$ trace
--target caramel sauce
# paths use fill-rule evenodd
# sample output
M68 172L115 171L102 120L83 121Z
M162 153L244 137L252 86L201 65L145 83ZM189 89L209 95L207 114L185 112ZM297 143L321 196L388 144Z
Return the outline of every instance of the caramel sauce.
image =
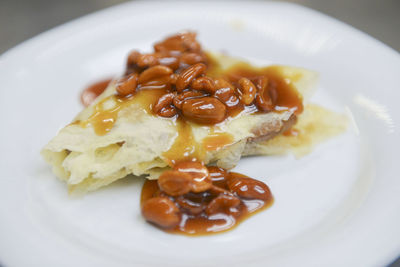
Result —
M300 132L298 132L300 131L294 128L291 128L281 134L285 135L283 136L298 136Z
M86 127L90 124L93 128L96 134L100 136L104 135L110 131L113 127L116 121L119 112L123 105L116 104L113 108L109 109L104 109L103 105L104 105L106 101L113 100L118 102L118 98L114 96L104 99L95 105L94 112L91 116L87 121L81 121L80 124L85 127Z
M94 112L87 120L83 121L79 121L79 123L82 127L86 127L89 125L91 125L97 135L102 136L108 133L113 127L118 117L118 114L120 110L134 104L138 104L142 107L144 111L151 114L152 112L152 106L155 102L161 95L165 93L165 90L161 89L154 89L152 90L143 90L139 91L134 95L127 98L116 96L118 95L112 95L105 98L98 102L94 107ZM104 108L108 101L112 108Z
M103 93L108 86L112 79L105 79L90 85L84 90L82 92L80 96L81 103L86 107L90 105L101 93Z
M255 214L270 207L273 203L273 197L270 193L266 191L265 200L240 198L240 203L237 207L229 209L231 212L221 212L211 215L207 215L204 211L211 201L219 195L225 194L209 190L199 193L189 193L182 196L176 197L169 196L161 191L156 180L146 180L143 186L141 196L141 206L150 198L162 196L167 197L177 204L177 198L188 200L201 206L203 211L197 214L193 214L184 208L178 205L180 212L180 221L177 226L169 229L165 229L155 224L155 226L159 227L164 231L192 236L208 235L227 231L233 229L243 221ZM211 174L214 186L221 190L229 190L227 183L228 178L222 173L215 172ZM236 177L249 177L235 173ZM213 169L219 169L215 167Z
M266 76L276 89L277 92L275 104L275 111L293 110L295 115L300 115L303 111L303 101L302 97L293 85L292 80L284 78L282 74L280 66L272 66L261 68L256 67L244 62L236 64L221 74L221 75L226 76L229 80L233 82L237 82L241 77L245 77L254 82L256 82L256 79L262 76ZM300 79L297 76L296 79Z
M192 126L185 121L179 118L175 122L177 130L177 135L173 144L169 150L163 153L163 157L167 162L171 166L178 162L185 161L195 161L200 160L201 162L205 155L204 151L200 145L195 141L192 131Z
M185 214L183 216L183 223L179 228L166 231L173 233L178 233L188 235L197 235L197 236L213 234L217 233L224 232L231 230L238 226L239 224L255 214L268 208L274 203L272 198L271 201L266 203L266 202L259 200L242 200L243 203L238 208L240 215L236 217L234 216L223 214L218 214L207 217L208 216L193 216Z
M202 142L203 148L207 151L214 151L224 147L233 143L234 139L232 135L227 133L222 132L218 132L210 135L203 139Z

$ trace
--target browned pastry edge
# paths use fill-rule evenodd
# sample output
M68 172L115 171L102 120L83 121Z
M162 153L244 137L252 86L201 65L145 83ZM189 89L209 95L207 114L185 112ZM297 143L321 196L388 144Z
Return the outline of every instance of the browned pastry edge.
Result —
M260 142L268 140L278 135L283 133L291 128L297 121L297 116L293 114L292 114L288 120L286 121L281 121L277 120L275 121L262 123L260 126L252 130L252 133L256 136L254 137L250 137L247 141L248 143L253 142Z

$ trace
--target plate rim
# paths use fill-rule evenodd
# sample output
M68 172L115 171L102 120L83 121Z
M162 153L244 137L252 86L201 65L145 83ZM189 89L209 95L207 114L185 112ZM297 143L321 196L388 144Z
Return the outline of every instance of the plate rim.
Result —
M153 5L166 4L165 2L151 2L139 1L137 2L128 2L120 4L98 11L83 16L53 28L33 37L6 51L0 55L0 65L6 65L7 61L18 55L19 51L24 50L30 46L35 45L35 42L47 42L49 38L51 39L52 35L67 28L85 21L92 20L102 14L106 14L110 12L114 12L127 6L136 5L142 5L149 6ZM355 34L359 34L362 38L366 38L375 46L379 46L379 49L385 50L388 52L392 53L392 56L397 56L396 59L400 60L400 54L395 50L389 46L369 35L347 24L313 9L292 3L270 2L265 2L249 1L244 3L247 5L249 4L257 6L261 4L264 5L280 5L295 6L296 8L300 8L308 12L312 12L321 16L321 19L326 19L331 21L339 27L344 27L345 30L351 30ZM191 1L184 4L192 5L193 3L200 4L200 2L193 2ZM391 255L389 259L385 260L386 263L394 259ZM178 3L182 4L182 2L174 1L171 3ZM206 2L213 3L212 1L208 1ZM236 2L235 5L239 3L240 2Z

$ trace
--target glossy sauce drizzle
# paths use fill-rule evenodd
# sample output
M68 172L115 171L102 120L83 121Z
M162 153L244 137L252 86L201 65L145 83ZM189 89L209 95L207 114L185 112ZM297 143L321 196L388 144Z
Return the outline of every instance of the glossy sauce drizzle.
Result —
M90 105L99 95L103 93L108 86L112 80L113 79L106 79L92 84L82 91L80 98L82 104L86 107Z
M173 144L169 150L163 153L163 157L171 167L178 162L183 161L191 161L202 160L204 157L204 151L196 141L193 135L192 131L192 127L188 123L181 119L176 119L175 123L177 131L177 135Z
M303 113L303 104L302 97L293 85L293 80L300 79L298 78L290 80L282 76L282 67L278 66L270 66L262 68L258 68L244 62L240 62L220 74L226 76L231 82L236 83L241 77L245 77L256 83L258 78L262 77L266 77L270 84L270 89L269 93L274 100L274 110L276 111L293 110L296 115Z
M212 133L202 140L202 144L204 149L207 151L215 151L226 146L233 144L234 140L233 136L231 134L223 132L218 132L216 133Z
M165 187L167 191L172 189L165 186L165 176L158 181L154 180L147 180L144 185L142 190L141 199L142 213L147 220L158 227L166 231L173 233L179 233L187 235L203 235L226 231L233 228L250 216L272 205L273 201L272 195L267 185L259 181L237 173L229 172L223 169L215 167L208 167L208 173L211 186L206 190L199 192L190 192L180 195L171 196L160 188ZM177 182L176 176L171 173L166 176L175 182L175 186L181 188L187 186ZM182 164L193 164L191 162ZM159 186L161 181L163 186Z
M105 98L98 102L94 107L94 112L87 120L78 122L83 127L87 127L90 125L92 126L96 134L100 136L107 134L113 127L116 122L118 117L118 113L123 109L132 105L136 104L141 106L142 110L150 114L152 114L151 108L153 104L161 95L165 93L165 90L161 89L156 89L152 90L144 90L140 91L136 94L127 98L120 97L116 95L112 95ZM104 107L108 105L112 107Z

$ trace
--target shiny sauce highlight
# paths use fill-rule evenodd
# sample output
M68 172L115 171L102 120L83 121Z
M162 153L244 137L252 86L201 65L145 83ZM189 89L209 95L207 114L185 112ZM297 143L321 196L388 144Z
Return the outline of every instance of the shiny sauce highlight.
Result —
M81 103L86 107L90 105L99 95L103 93L108 86L112 80L113 79L105 79L100 81L99 81L92 84L83 90L80 96Z
M141 200L142 210L146 202L155 197L159 198L161 196L170 199L179 209L180 222L172 228L164 228L156 223L152 222L153 224L161 229L170 233L177 233L191 236L206 235L222 232L233 229L243 221L255 214L269 207L273 204L273 197L269 189L264 191L262 196L257 195L258 198L242 197L239 196L240 192L232 190L228 185L232 179L243 179L249 182L243 186L248 188L244 190L252 191L252 182L262 183L238 173L230 173L223 169L215 167L210 167L210 175L213 181L213 188L204 192L196 193L191 192L181 196L170 197L162 191L159 186L157 180L146 180L143 186L141 196ZM221 208L219 212L215 212L211 214L207 213L211 202L219 196L229 194L241 202L233 207ZM179 203L189 203L196 207L196 211L193 213Z
M303 100L301 95L293 85L293 81L297 80L301 77L296 77L292 79L288 79L282 75L282 67L278 66L270 66L262 68L255 67L245 62L240 62L220 73L220 75L227 77L231 81L235 83L242 77L245 77L254 82L256 82L257 78L264 76L268 78L270 84L276 91L276 95L271 97L275 98L275 111L279 112L287 110L293 110L295 115L298 115L302 113L304 109L303 104Z

